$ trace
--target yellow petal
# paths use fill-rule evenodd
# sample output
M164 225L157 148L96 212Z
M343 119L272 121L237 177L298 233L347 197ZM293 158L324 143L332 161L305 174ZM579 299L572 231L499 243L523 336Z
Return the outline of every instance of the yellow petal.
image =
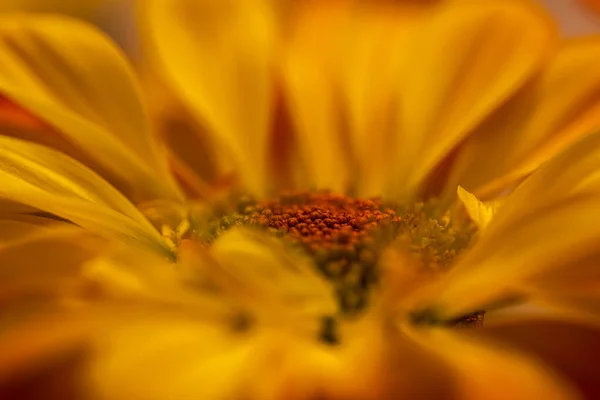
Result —
M457 193L458 197L465 207L470 217L478 227L480 231L485 229L491 221L495 213L504 201L500 200L497 200L485 203L479 200L471 193L470 193L460 186L458 186Z
M535 359L520 355L507 348L493 343L479 342L472 340L467 336L463 336L459 333L432 330L427 332L411 332L411 337L427 350L436 355L453 367L455 378L455 387L457 391L457 398L464 399L525 399L541 398L548 399L576 399L575 393L563 382L558 379L549 368L546 368Z
M316 267L304 256L292 249L287 248L278 240L254 232L243 230L230 230L217 239L212 248L216 259L225 272L238 282L240 294L245 290L252 299L259 301L262 307L285 307L288 311L315 317L320 317L334 313L337 307L331 285L316 274Z
M95 348L97 354L89 369L87 383L98 399L142 398L147 399L220 399L233 398L239 391L240 376L243 370L252 364L254 346L253 335L237 334L225 326L209 324L190 316L179 316L177 312L167 315L159 310L141 309L137 314L115 314L115 321L107 321L105 334L98 338Z
M89 157L111 172L111 180L124 180L132 187L141 192L140 197L163 197L177 199L180 195L168 174L163 156L150 134L137 85L131 68L117 48L100 32L88 25L65 17L49 16L10 15L0 18L0 92L53 127L78 147Z
M600 61L600 36L567 41L545 68L540 76L504 106L477 131L461 150L449 184L459 183L478 195L487 196L495 194L505 186L526 176L543 162L576 140L600 128L600 73L597 66Z
M123 246L114 249L86 263L81 273L87 281L94 283L107 301L117 305L134 304L139 302L171 308L178 307L183 310L189 310L216 321L223 321L234 318L241 308L219 291L214 292L214 286L209 286L206 280L202 281L196 278L203 273L207 274L211 271L189 271L189 268L203 268L208 269L215 266L208 263L198 266L183 265L181 260L177 265L151 253L140 251L129 246Z
M409 41L414 40L415 29L428 14L413 12L425 5L431 6L434 2L404 2L407 4L357 4L349 10L351 14L336 34L342 37L338 41L339 48L334 49L339 59L332 72L338 80L347 109L342 129L348 129L353 147L354 162L358 165L352 172L350 183L356 185L357 194L365 197L380 196L390 168L394 165L393 141L398 131L397 92L399 68L404 58ZM332 29L331 25L327 23L327 30Z
M398 133L394 145L394 163L385 192L388 196L397 198L411 194L440 161L488 116L508 99L540 69L553 45L554 27L549 18L528 2L502 2L489 2L466 5L462 2L451 3L441 11L425 20L404 51L404 59L398 75L399 115Z
M91 231L109 238L114 238L139 243L164 253L167 249L160 235L137 209L115 189L87 168L59 152L36 144L5 137L0 138L0 197L49 212L69 220Z
M343 62L336 60L341 57L340 50L345 31L352 27L347 7L334 3L315 6L314 2L301 10L295 22L293 36L286 45L281 65L285 95L288 102L292 121L294 125L295 138L305 176L305 185L312 189L322 189L345 192L352 179L348 153L348 145L349 139L342 130L341 112L335 79L336 67Z
M74 282L82 276L82 265L88 260L98 255L106 246L106 242L77 227L65 225L31 233L22 238L0 246L0 298L5 301L23 294L50 294L59 295L61 290L61 283Z
M581 286L596 284L598 276L590 275L600 255L596 248L600 237L600 156L600 133L580 141L537 171L510 195L473 248L469 250L450 273L447 284L437 295L437 299L451 313L469 312L512 297L532 295L537 290L536 283L562 276L565 289L578 287L573 283L578 281ZM548 292L549 297L555 292Z
M69 224L66 222L35 215L25 214L9 214L0 216L0 244L2 244L23 238L36 233L47 231L53 228L63 226Z
M569 264L570 269L560 265L540 274L535 274L528 282L528 291L533 303L545 309L556 310L578 315L582 318L598 321L600 317L600 272L597 266L600 255L597 251L580 258L573 258Z
M272 54L275 43L275 19L270 1L250 2L228 0L216 2L208 0L189 2L184 0L166 1L154 0L140 3L148 30L150 44L160 59L166 75L192 111L196 113L201 120L206 121L213 134L230 149L244 183L252 193L263 193L266 187L268 136L270 125L272 94Z
M219 179L226 175L231 175L232 168L231 161L217 144L214 139L190 111L161 80L160 76L155 73L147 72L142 74L144 89L144 96L147 100L151 121L168 148L171 168L177 178L183 182L183 189L191 192L192 196L204 198L209 197L210 185L217 184Z

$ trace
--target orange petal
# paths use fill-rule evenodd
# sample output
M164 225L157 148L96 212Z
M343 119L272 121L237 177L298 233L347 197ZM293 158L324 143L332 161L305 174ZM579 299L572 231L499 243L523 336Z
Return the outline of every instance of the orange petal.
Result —
M217 2L202 0L191 2L175 0L170 2L158 1L141 2L144 28L148 29L150 45L159 58L166 77L199 119L206 122L220 145L224 145L231 150L244 184L252 193L263 194L267 187L267 155L273 91L272 81L273 54L276 41L276 22L273 5L270 1L250 2L228 0Z
M394 144L394 161L384 193L394 198L405 197L415 191L432 170L488 116L512 96L540 70L553 48L556 29L549 17L528 2L505 1L501 2L468 3L452 2L424 20L403 50L403 60L397 77L398 103L398 129Z
M538 359L563 378L578 390L582 398L592 399L600 397L600 374L596 363L600 356L600 327L596 325L588 325L579 323L559 321L548 319L532 319L508 322L484 328L473 332L478 336L482 336L492 338L513 348Z
M453 185L460 184L479 196L486 197L496 194L509 184L514 183L526 176L542 163L578 139L600 128L600 73L597 66L600 61L600 36L582 39L573 39L565 43L535 82L522 89L519 94L500 109L462 147L450 179L448 191Z
M536 398L564 400L577 398L569 386L562 382L552 370L535 359L510 350L507 346L496 345L492 342L478 341L461 333L432 330L432 331L411 333L411 337L419 343L430 352L436 355L449 364L454 373L457 398L464 399L495 399L500 400L508 398L525 400Z
M175 199L181 198L167 171L164 158L149 130L138 87L131 67L117 48L101 32L81 22L64 17L52 16L12 15L0 18L0 35L2 42L0 49L0 92L11 100L45 122L63 135L71 145L82 151L84 156L111 172L110 178L127 184L139 191L139 197L165 197Z

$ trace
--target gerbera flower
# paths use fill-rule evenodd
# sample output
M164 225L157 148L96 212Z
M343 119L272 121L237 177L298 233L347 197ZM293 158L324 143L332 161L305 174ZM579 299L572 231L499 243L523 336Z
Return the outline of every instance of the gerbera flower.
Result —
M131 67L103 35L81 23L61 17L7 16L0 20L0 91L6 98L4 122L14 129L0 140L0 187L7 227L21 227L1 250L19 260L41 247L40 257L53 257L47 242L71 243L79 256L65 254L40 282L28 283L9 260L6 308L13 312L0 343L0 371L6 372L3 388L13 397L172 398L343 398L572 398L595 390L593 368L572 369L574 341L565 335L583 337L590 354L597 349L597 300L594 270L598 194L595 189L597 134L579 143L534 174L505 199L480 203L513 188L552 155L598 127L599 43L595 38L560 43L551 20L527 2L450 3L409 10L388 2L317 2L283 7L267 2L143 2L150 43L168 82L234 165L235 177L225 196L214 200L190 162L190 149L164 149L151 134ZM530 343L531 332L561 333L557 343ZM13 220L23 206L35 208L30 220ZM453 206L457 191L472 221ZM485 311L485 328L462 330L458 326L480 325ZM49 224L42 211L63 219ZM208 194L202 203L189 195ZM15 347L16 337L29 346Z

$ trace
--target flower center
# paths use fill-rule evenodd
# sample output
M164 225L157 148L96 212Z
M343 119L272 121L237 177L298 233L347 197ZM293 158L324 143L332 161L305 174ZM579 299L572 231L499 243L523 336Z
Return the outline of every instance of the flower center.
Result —
M368 303L370 290L378 283L379 274L378 267L379 257L385 247L395 240L404 243L405 247L418 256L426 268L437 271L447 268L458 254L467 247L474 231L472 224L453 224L449 211L434 201L404 205L388 204L379 199L363 199L328 193L311 193L302 192L284 194L279 197L258 201L246 198L237 202L237 212L224 212L209 225L207 240L211 241L223 231L235 226L251 226L265 229L278 236L285 238L302 247L314 260L320 272L333 283L337 294L340 313L345 315L354 314L364 309Z

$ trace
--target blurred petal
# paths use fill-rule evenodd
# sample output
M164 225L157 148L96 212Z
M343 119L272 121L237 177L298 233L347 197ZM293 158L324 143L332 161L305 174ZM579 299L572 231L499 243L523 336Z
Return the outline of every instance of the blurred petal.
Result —
M372 308L370 314L356 321L351 321L341 332L341 342L338 350L341 364L340 373L328 379L328 389L332 394L331 398L338 399L392 400L397 398L401 392L402 398L423 400L438 398L455 399L453 367L415 342L403 332L390 325L389 315L385 315L383 321Z
M0 7L0 12L13 12L17 10L32 12L43 12L66 13L81 16L86 16L94 13L98 11L100 5L107 2L107 0L89 0L84 3L77 0L4 0ZM108 2L119 1L117 0L108 0Z
M191 2L180 0L168 1L153 0L145 2L141 5L147 20L151 44L163 63L164 71L191 110L208 123L210 130L231 150L244 183L251 192L261 194L266 187L268 137L272 99L271 60L276 38L275 19L270 1L248 2L229 0L217 2L206 0Z
M138 210L116 190L87 168L59 152L36 144L5 137L0 138L0 197L25 204L54 214L69 220L91 231L109 238L114 238L142 244L163 253L168 251L159 234Z
M168 174L165 162L150 134L137 85L132 70L121 53L101 32L76 20L54 16L41 16L11 15L0 18L0 92L65 135L66 139L80 148L91 158L112 172L111 178L125 180L132 187L152 197L179 198L178 193Z
M425 348L452 366L455 374L455 384L459 399L522 399L542 398L547 399L573 399L577 398L568 386L562 382L550 371L534 359L519 355L505 348L484 342L480 343L458 333L433 330L429 332L416 332L410 336Z
M544 285L548 289L547 296L560 298L561 284L550 285L549 281L561 282L565 293L575 290L580 285L587 288L588 302L598 302L598 291L592 289L598 282L598 276L594 271L600 256L597 247L600 236L600 159L600 134L594 134L580 141L542 167L507 197L506 201L473 248L467 252L450 273L446 287L438 292L436 300L451 314L458 314L483 308L494 303L535 294Z
M121 246L92 260L86 264L82 270L82 274L86 280L95 284L98 291L102 293L103 297L115 303L116 307L140 303L149 306L172 308L176 307L183 311L201 315L205 318L221 322L234 319L240 309L232 300L208 284L207 280L199 282L198 276L209 275L214 265L209 263L201 265L183 265L186 261L175 264L152 253L139 251L128 246Z
M4 215L0 215L0 245L5 243L23 238L33 234L47 231L54 228L69 225L69 223L51 218L44 217L36 215L22 214L8 214Z
M3 328L0 332L0 397L9 399L43 399L80 398L75 395L73 378L77 374L70 367L74 366L74 362L84 349L86 336L91 332L92 327L85 315L61 312L56 310L43 310L38 307L38 313L24 318L22 316L9 321L2 321Z
M384 193L393 198L402 198L414 192L422 181L449 152L463 140L487 117L539 71L549 55L555 34L552 22L541 10L526 2L498 2L470 3L468 7L461 2L445 7L420 26L405 50L398 77L399 109L399 129L394 145L394 164Z
M405 52L409 42L417 32L414 28L421 23L420 14L415 14L416 9L424 5L430 6L436 1L426 2L409 2L399 5L400 1L383 8L378 2L378 7L371 4L358 4L351 9L352 14L337 33L339 45L334 54L339 54L339 65L335 65L332 72L340 81L343 98L346 102L347 112L343 117L348 119L340 128L348 129L355 158L350 183L357 186L357 194L365 197L380 196L387 176L387 172L394 164L393 139L398 129L397 109L398 105L397 92L399 67L406 56Z
M244 230L230 230L221 236L212 246L212 252L224 271L232 277L234 281L239 281L241 295L243 290L247 291L246 295L258 302L260 306L266 309L285 306L292 319L298 319L298 315L291 315L295 312L301 315L306 315L318 318L335 313L337 307L331 285L325 280L317 275L316 267L312 265L311 261L296 250L287 247L277 239L261 234Z
M556 320L552 319L535 319L519 320L495 325L474 331L474 335L494 339L504 344L531 356L543 362L580 392L582 398L589 399L598 398L600 394L600 384L597 361L600 356L600 327L596 325L583 324Z
M142 314L130 316L129 322L118 316L109 327L108 334L98 340L96 347L97 355L89 369L89 385L98 399L122 399L126 398L161 399L220 399L233 398L238 389L237 384L242 370L252 363L253 341L245 335L241 335L230 332L225 326L214 325L189 318L155 312L153 318ZM120 320L121 326L115 324Z
M162 81L158 74L146 71L142 73L144 96L148 104L151 121L155 126L161 139L167 145L171 169L183 187L194 198L204 198L208 197L213 185L218 184L218 179L228 174L232 174L231 162L217 145L215 141L193 114Z
M338 2L325 3L316 5L312 3L306 7L301 7L294 29L294 34L286 45L281 67L283 76L284 94L289 103L291 118L297 134L296 143L306 175L306 185L312 189L325 189L341 192L345 191L351 177L347 145L348 141L341 129L339 94L333 78L337 72L336 67L344 62L336 60L341 57L340 48L345 31L354 25L348 20L350 16L348 8L345 4Z
M450 179L448 190L453 190L457 182L476 194L488 197L509 184L516 182L529 174L543 162L576 140L600 128L600 72L597 67L600 62L600 37L568 40L534 83L523 88L520 93L495 113L463 146Z
M98 255L106 246L106 242L77 227L66 225L33 232L28 235L0 246L0 303L6 311L7 302L20 296L36 295L40 296L60 294L63 283L75 283L81 276L81 266L88 260Z

